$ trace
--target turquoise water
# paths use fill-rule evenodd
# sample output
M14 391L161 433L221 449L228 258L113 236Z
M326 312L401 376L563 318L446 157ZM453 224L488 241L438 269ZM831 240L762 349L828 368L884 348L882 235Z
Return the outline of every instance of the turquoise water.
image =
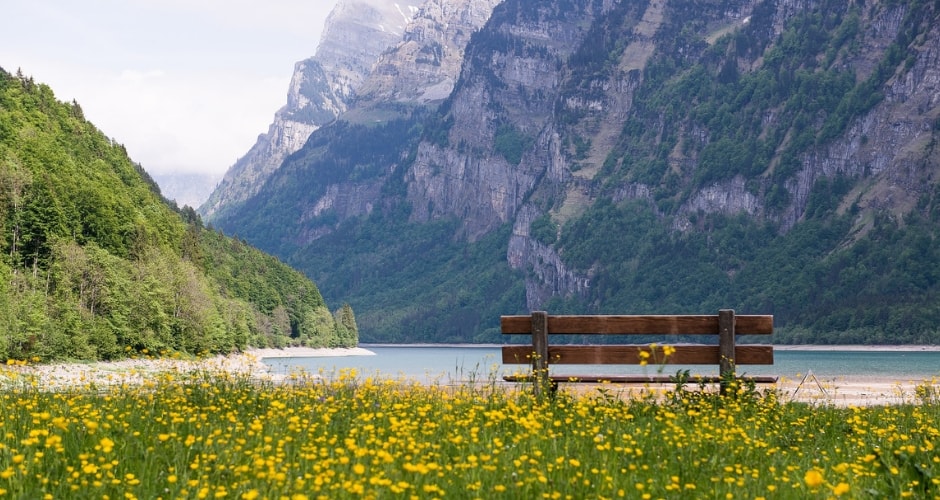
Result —
M333 375L344 369L355 369L360 375L412 379L424 382L451 382L475 379L482 380L523 369L522 365L501 365L500 346L362 346L376 354L372 356L269 358L263 360L276 373L288 373L295 370ZM889 378L897 380L918 380L940 378L940 351L777 350L775 352L775 364L771 366L738 366L738 374L770 375L792 379L803 377L810 371L819 378L847 378L860 379ZM660 366L611 366L560 366L552 368L553 373L649 374L654 375L659 373ZM689 369L692 374L715 375L718 369L707 366L689 366L665 365L660 372L667 375L675 374L677 370Z

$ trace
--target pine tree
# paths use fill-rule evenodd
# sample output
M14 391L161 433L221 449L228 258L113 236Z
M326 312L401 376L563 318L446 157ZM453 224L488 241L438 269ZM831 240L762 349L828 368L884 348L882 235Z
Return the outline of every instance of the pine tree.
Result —
M343 347L353 347L357 345L359 340L358 329L353 311L351 307L348 303L344 303L338 314L338 322L340 326L338 329L342 336L339 341Z

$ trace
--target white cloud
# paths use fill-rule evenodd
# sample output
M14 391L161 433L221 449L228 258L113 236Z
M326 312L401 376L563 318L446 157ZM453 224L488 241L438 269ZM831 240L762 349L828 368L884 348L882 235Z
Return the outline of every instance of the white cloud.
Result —
M265 132L276 110L286 102L286 92L294 62L314 55L323 22L336 0L270 0L263 2L244 0L90 0L78 3L71 0L9 0L3 8L8 21L0 32L0 66L12 73L19 68L38 82L49 84L60 100L77 100L88 118L107 135L126 146L131 157L152 172L191 171L221 173L252 146L258 134Z

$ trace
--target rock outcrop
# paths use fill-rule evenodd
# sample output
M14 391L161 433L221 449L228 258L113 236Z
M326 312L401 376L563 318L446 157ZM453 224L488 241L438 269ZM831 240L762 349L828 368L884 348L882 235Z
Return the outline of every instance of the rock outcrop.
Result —
M405 28L401 41L391 50L381 55L374 65L367 79L357 90L358 96L356 106L365 108L393 103L420 104L440 103L450 95L458 77L463 60L464 50L472 34L479 30L489 18L493 9L501 0L427 0L416 13Z

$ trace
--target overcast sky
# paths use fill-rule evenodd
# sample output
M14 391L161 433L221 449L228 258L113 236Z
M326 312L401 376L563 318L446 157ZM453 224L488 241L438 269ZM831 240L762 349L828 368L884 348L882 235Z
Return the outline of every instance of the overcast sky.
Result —
M276 110L284 105L294 63L314 55L325 20L336 0L3 0L3 19L0 23L0 67L13 74L19 69L38 82L48 84L60 101L78 101L86 117L108 136L125 145L130 156L151 173L184 172L222 173L252 147L258 134L266 132Z

